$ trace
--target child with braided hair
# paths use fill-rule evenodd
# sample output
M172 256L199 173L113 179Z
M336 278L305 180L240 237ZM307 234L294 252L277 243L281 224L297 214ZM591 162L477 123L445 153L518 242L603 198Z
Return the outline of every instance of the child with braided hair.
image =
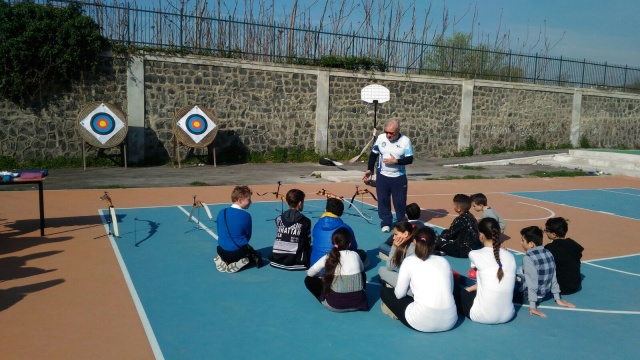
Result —
M507 250L500 248L499 236L502 232L498 222L493 218L483 218L479 224L479 236L484 247L470 252L469 257L472 268L476 268L477 280L476 284L468 287L458 286L454 289L454 296L460 312L473 321L486 324L497 324L504 323L512 319L515 313L512 301L516 274L516 264L514 256Z
M320 301L323 306L332 311L341 312L364 310L369 309L364 289L366 285L366 275L364 271L364 265L358 253L349 249L352 240L350 231L343 226L333 232L331 239L333 246L330 251L309 268L304 282L308 290ZM325 274L321 277L316 277L323 269Z

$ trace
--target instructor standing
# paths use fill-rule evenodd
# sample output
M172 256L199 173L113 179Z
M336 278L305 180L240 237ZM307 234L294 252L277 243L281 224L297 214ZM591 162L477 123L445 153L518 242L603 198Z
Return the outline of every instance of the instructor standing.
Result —
M384 133L377 137L369 157L367 169L362 179L365 183L369 181L376 165L377 170L376 183L376 189L378 200L378 214L381 221L381 232L390 232L393 219L391 211L391 199L392 197L397 221L406 221L407 184L406 165L413 163L413 151L411 142L409 138L401 134L398 120L389 120L384 127Z

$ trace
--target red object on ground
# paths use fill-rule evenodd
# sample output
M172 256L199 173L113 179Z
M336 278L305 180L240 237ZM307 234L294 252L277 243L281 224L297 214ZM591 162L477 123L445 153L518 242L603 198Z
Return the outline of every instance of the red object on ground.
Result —
M467 276L471 279L476 279L476 270L475 268L471 268L468 272Z

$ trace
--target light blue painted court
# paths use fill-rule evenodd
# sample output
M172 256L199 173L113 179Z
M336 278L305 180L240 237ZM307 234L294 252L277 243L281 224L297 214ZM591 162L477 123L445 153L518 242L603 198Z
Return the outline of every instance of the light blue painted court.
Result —
M609 189L577 190L542 191L530 192L513 192L508 194L522 197L564 205L582 209L601 212L633 219L640 220L640 211L638 207L638 202L640 202L640 190L629 188L613 188Z
M640 296L640 270L637 256L583 263L584 290L564 298L578 306L574 311L557 307L551 299L540 304L549 318L529 317L527 308L517 308L517 317L509 323L495 326L481 325L461 317L453 330L443 333L418 333L381 313L377 269L380 264L377 247L388 235L380 233L375 206L356 202L359 211L373 221L367 221L353 208L346 210L342 218L353 227L360 248L366 250L369 260L367 294L371 310L367 312L333 313L324 309L306 289L303 282L306 272L288 272L270 267L250 268L234 274L218 273L213 262L217 236L216 213L229 204L209 205L214 219L209 219L204 210L194 212L195 221L186 222L191 205L166 207L118 209L120 238L111 238L115 253L120 255L123 273L130 278L129 285L143 323L147 322L147 333L157 358L176 359L374 359L460 358L547 359L558 358L581 359L631 359L637 356L635 345L640 334L640 311L636 301ZM283 207L280 201L253 203L249 210L253 218L253 247L260 251L266 263L275 235L275 217L281 213ZM542 193L517 193L518 196L538 196L542 201L569 202L577 207L594 194L610 198L636 196L630 188L624 195L608 190L546 194ZM306 200L304 214L315 223L324 210L325 200ZM609 208L603 201L593 200L593 209L620 212L620 202L613 202ZM448 259L455 270L466 275L469 265L468 259ZM522 255L516 254L519 263Z

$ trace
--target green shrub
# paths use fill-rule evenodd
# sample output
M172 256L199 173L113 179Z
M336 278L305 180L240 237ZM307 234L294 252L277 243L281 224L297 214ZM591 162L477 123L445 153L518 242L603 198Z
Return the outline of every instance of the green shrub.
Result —
M474 152L474 150L472 146L469 146L464 148L459 151L453 153L453 156L456 157L468 157L473 156Z
M580 137L579 144L580 148L586 149L591 147L590 143L588 139L585 135L583 135Z
M106 47L107 41L101 36L99 26L89 17L82 15L80 4L74 2L65 7L50 5L39 5L26 1L11 5L3 1L0 5L0 96L24 107L35 105L57 91L67 89L74 80L82 79L84 75L97 73L100 65L100 55Z

